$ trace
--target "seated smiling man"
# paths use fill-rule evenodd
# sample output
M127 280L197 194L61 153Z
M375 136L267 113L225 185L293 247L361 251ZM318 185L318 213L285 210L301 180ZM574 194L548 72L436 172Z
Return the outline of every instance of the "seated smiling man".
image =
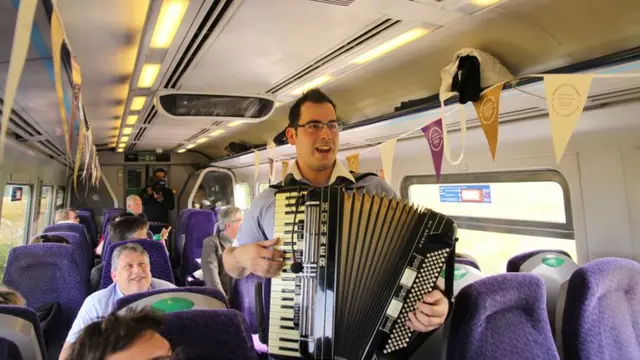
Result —
M69 353L71 345L86 326L108 315L114 308L118 299L124 296L157 289L175 288L174 284L161 280L152 278L149 257L146 251L137 244L133 243L120 246L113 252L111 272L113 283L106 288L92 294L84 302L70 330L59 359L66 359Z

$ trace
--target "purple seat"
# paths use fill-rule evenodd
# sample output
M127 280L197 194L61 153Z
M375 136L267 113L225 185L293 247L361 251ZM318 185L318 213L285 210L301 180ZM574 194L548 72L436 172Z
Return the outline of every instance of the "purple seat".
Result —
M72 247L64 244L45 243L14 247L10 250L3 282L20 293L26 300L28 307L32 309L58 302L61 309L60 317L56 319L50 324L51 332L45 335L45 340L48 345L48 359L57 359L66 337L77 314L85 299L90 293L88 286L85 281L81 281L78 267L74 255Z
M176 296L179 297L184 297L190 294L204 295L205 296L216 300L224 305L225 308L228 307L227 300L225 296L219 290L211 288L195 287L178 287L180 288L160 289L126 296L117 300L114 311L118 311L140 300L161 294L168 294L168 297Z
M43 336L38 318L35 312L28 308L17 306L0 305L0 346L0 359L12 359L16 358L27 359L46 359L47 357Z
M186 224L187 215L196 211L199 211L199 209L191 208L181 210L178 216L177 223L178 225L175 233L175 237L173 253L178 259L178 265L182 256L184 242L184 236L186 236L187 222Z
M100 289L105 288L112 284L111 271L111 261L113 253L118 247L128 243L137 243L146 250L149 256L152 277L158 279L174 283L174 280L167 252L164 246L159 242L147 239L140 239L136 240L123 241L112 244L106 249L106 253L100 286Z
M235 309L242 313L246 321L248 322L251 333L256 335L258 332L258 326L256 320L255 288L255 285L259 282L263 281L263 278L254 274L248 274L245 278L236 280L232 289L231 304L231 308Z
M209 359L224 360L235 360L239 359L248 360L257 359L257 355L253 348L252 340L248 331L248 327L241 314L234 310L228 309L226 310L197 310L176 312L167 314L165 323L160 332L171 344L174 349L179 348L183 353L185 358L191 360Z
M105 210L103 215L102 232L100 233L104 234L109 224L115 215L126 211L125 209L117 208L112 208L114 209L109 209Z
M200 264L195 260L201 258L203 244L203 240L208 237L213 235L214 225L214 216L213 212L204 210L200 210L191 212L186 215L186 232L184 248L182 260L182 274L186 281L187 276L192 274L201 268Z
M91 213L86 211L78 210L77 215L79 219L81 224L85 226L86 229L92 244L97 247L97 228Z
M469 259L463 258L455 258L455 263L470 266L477 269L477 270L481 271L481 270L478 264L474 261Z
M566 299L559 302L557 325L561 330L556 333L561 335L557 340L560 349L566 360L617 359L640 359L640 264L632 260L617 258L601 258L584 265L573 273L566 285Z
M507 272L519 272L521 265L525 262L530 258L536 255L543 253L555 253L564 255L570 258L572 257L566 252L562 250L558 250L540 249L542 250L537 250L523 253L510 258L507 264Z
M493 275L476 281L462 288L456 297L447 347L447 359L463 360L516 359L522 360L559 359L552 335L545 307L545 293L543 281L535 275L524 273Z
M68 232L77 234L84 245L86 251L92 253L94 247L84 225L80 224L70 223L61 223L47 226L44 228L43 233L64 232ZM88 266L93 266L93 260L92 255L87 259Z
M86 246L86 242L84 242L80 239L79 235L75 233L65 232L52 232L47 235L54 235L62 237L66 239L74 250L75 255L74 257L76 260L81 273L81 278L86 278L88 282L88 279L90 271L90 267L86 265L92 260L92 252L90 248Z
M104 262L105 260L106 253L108 248L111 244L110 231L110 227L107 227L104 238L104 241L102 251L101 261ZM153 239L153 235L154 234L149 231L147 231L147 238L149 239Z

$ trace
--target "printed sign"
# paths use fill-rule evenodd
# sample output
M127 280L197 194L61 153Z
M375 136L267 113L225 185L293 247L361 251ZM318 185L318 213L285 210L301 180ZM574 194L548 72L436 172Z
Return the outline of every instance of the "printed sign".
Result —
M440 202L445 203L491 203L491 196L490 185L456 185L452 186L440 186L439 188Z
M11 201L21 201L22 199L23 192L23 188L21 187L14 186L12 189L11 196Z

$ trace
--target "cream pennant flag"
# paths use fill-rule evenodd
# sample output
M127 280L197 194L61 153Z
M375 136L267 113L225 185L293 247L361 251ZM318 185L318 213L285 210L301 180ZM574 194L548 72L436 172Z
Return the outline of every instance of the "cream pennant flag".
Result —
M480 96L479 100L473 103L489 146L492 158L495 160L495 156L498 138L499 116L499 108L500 96L504 83L499 83L484 91Z
M353 172L359 172L359 159L360 155L359 153L355 153L346 157L346 159L348 166L349 170Z
M254 181L257 182L259 169L260 165L260 153L256 150L254 148Z
M5 85L2 112L2 119L0 123L0 164L4 158L4 143L12 108L14 102L20 79L28 53L33 23L38 0L22 0L19 5L10 58L9 68Z
M588 74L555 74L544 76L544 82L554 147L557 163L559 163L585 106L593 77Z
M443 134L444 154L448 162L453 165L457 165L460 164L464 156L464 150L466 143L466 132L467 128L466 123L466 118L464 110L464 105L459 105L460 121L461 147L461 151L460 155L457 160L453 161L451 157L450 143L449 142L448 135L447 124L445 120L445 110L444 101L441 101L441 115L443 130Z
M285 176L288 172L289 162L287 161L283 161L281 162L282 168L282 179L283 181Z
M271 183L275 182L275 161L273 158L269 158L268 160L269 164L269 183Z
M397 142L397 138L388 140L381 145L381 157L383 168L385 180L390 184L392 179L392 169L393 161L395 146Z

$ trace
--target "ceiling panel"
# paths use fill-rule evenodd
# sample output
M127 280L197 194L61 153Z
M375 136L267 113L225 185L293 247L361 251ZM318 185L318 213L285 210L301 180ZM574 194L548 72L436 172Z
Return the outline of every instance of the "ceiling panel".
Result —
M359 11L354 7L334 6L311 1L289 0L245 0L221 33L195 67L188 71L183 80L183 89L205 89L211 91L251 93L264 92L276 83L359 32L384 15L380 12L370 11Z

